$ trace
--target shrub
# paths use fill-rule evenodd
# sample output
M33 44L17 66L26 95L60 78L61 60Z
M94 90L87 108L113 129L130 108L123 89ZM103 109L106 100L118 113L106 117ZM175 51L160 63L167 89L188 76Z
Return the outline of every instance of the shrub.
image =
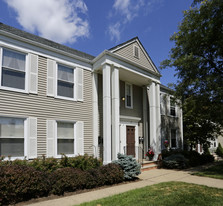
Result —
M105 165L99 168L100 173L102 174L103 180L103 185L110 185L118 183L123 181L124 179L124 172L120 166L117 164L112 163Z
M78 168L82 170L88 170L93 168L97 168L101 166L102 166L102 161L98 159L93 157L94 156L90 156L86 154L81 156L81 155L74 157L68 158L67 162L67 166L69 167ZM66 162L64 156L61 160L61 164L63 167L65 163L63 162Z
M48 195L50 187L50 184L47 176L45 172L38 171L31 167L22 165L12 165L8 166L1 166L0 169L0 204L13 204L20 201L29 200L29 199Z
M163 162L163 167L170 169L183 169L188 167L189 166L188 164L188 160L181 154L172 154L171 156L164 158L162 164Z
M127 180L133 180L142 172L140 171L141 165L138 163L137 163L135 159L134 160L132 156L129 156L122 154L119 153L118 156L118 160L113 161L113 163L117 164L123 169L124 173L124 178Z
M218 156L223 157L223 149L220 143L219 143L217 148L216 153Z
M60 168L50 174L50 180L52 187L51 193L58 195L63 195L65 191L66 192L69 192L84 188L86 175L85 172L79 169L71 168Z

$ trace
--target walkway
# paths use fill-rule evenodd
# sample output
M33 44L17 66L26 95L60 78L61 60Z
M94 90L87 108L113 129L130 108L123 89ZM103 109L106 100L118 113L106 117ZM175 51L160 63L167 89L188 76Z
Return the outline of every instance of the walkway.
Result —
M150 185L161 183L161 182L178 181L197 184L209 186L210 187L223 188L223 180L216 179L204 177L194 176L190 174L190 171L180 171L161 169L153 169L155 170L145 171L138 177L143 181L139 181L126 184L123 184L106 188L88 192L60 198L56 199L39 202L31 204L29 205L34 206L66 206L77 205L82 203L102 198L121 193L138 188L141 188Z

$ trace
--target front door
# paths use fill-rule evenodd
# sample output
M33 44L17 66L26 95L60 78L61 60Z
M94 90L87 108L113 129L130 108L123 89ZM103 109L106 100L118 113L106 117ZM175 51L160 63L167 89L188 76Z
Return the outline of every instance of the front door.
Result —
M133 155L131 156L135 157L135 127L133 126L126 126L126 131L127 137L126 135L127 143L126 141L127 149L127 155Z

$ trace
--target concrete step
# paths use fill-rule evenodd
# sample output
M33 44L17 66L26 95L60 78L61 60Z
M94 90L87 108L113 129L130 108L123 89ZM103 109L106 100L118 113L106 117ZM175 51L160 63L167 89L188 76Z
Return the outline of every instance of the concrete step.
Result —
M143 160L142 166L141 169L142 173L143 171L147 171L153 169L157 169L158 165L157 166L157 161L151 161Z

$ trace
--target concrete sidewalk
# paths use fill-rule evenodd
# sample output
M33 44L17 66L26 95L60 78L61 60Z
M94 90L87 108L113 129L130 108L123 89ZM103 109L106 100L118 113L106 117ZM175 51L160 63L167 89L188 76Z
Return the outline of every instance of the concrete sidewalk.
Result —
M29 205L34 206L68 206L82 204L80 203L91 201L102 198L121 193L138 188L141 188L150 185L161 183L161 182L178 181L197 184L209 186L210 187L223 188L223 180L216 179L204 177L194 176L190 174L190 171L180 171L161 169L153 169L155 170L145 171L138 177L142 180L135 182L113 186L106 188L88 192L60 198L56 199L39 202L31 204Z

